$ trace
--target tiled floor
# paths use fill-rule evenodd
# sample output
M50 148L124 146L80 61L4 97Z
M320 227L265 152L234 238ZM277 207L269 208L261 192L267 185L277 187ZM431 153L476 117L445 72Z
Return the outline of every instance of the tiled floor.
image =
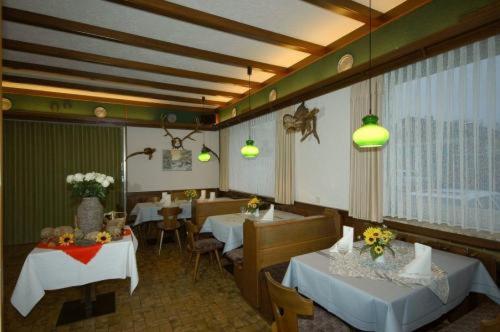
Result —
M32 246L18 246L5 248L4 272L5 300L4 330L20 332L27 331L239 331L269 331L270 327L242 298L232 276L224 270L224 276L218 271L215 261L211 266L207 257L201 263L201 279L193 284L191 267L186 273L184 262L175 243L168 243L159 258L155 246L141 245L137 253L140 277L140 283L131 297L129 293L129 280L111 280L98 283L97 293L116 291L116 313L56 328L56 322L62 305L65 301L81 298L81 289L72 288L48 292L27 317L23 318L10 303L10 297L23 263Z

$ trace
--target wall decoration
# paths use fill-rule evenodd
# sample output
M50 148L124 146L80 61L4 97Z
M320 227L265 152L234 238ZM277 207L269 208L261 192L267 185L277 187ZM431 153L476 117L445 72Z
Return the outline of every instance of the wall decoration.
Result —
M166 117L167 121L170 123L175 123L177 119L177 118L176 114L172 113L169 113Z
M176 149L172 149L170 150L163 150L163 156L162 163L163 171L192 171L192 150Z
M101 118L105 118L107 115L107 110L103 107L99 107L101 106L94 108L94 113L96 117Z
M304 102L302 102L295 112L293 116L289 114L283 115L283 126L286 130L288 134L289 133L300 131L302 135L301 142L303 142L308 136L312 134L317 140L319 145L320 141L317 131L317 120L316 116L320 109L316 108L310 110L306 107Z
M235 108L233 108L231 113L232 115L232 117L236 117L237 113L237 109Z
M154 148L147 147L142 151L140 151L129 154L126 158L126 159L130 159L129 158L137 155L144 154L148 156L148 160L151 160L153 155L153 153L157 150Z
M271 90L268 97L268 101L271 102L275 101L277 98L277 91L275 88Z
M7 98L2 98L2 110L5 111L10 110L12 108L12 104L11 100L10 100Z
M196 120L196 126L194 130L192 131L187 135L182 138L178 137L175 137L168 131L166 122L168 122L168 118L169 117L164 114L162 115L161 116L162 128L164 129L166 133L164 136L169 136L171 139L171 144L173 149L183 149L183 141L187 139L189 139L193 141L196 141L191 136L196 133L202 132L198 130L200 123L198 117Z
M342 56L338 62L337 69L338 72L340 73L352 68L354 61L354 59L352 55L350 54L344 54L346 55Z

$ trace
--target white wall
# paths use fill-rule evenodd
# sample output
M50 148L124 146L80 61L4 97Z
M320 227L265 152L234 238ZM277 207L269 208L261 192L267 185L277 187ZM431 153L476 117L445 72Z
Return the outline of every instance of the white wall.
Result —
M182 189L195 188L218 188L219 184L219 164L216 158L213 156L209 162L202 163L197 158L203 143L203 134L199 133L191 136L197 141L185 140L183 144L185 149L192 151L193 162L192 163L192 171L162 171L162 150L166 150L171 149L170 138L164 136L164 129L157 128L127 127L127 154L142 150L146 147L157 148L151 161L144 155L135 156L128 159L127 168L128 166L128 191L133 192ZM215 131L205 132L205 144L215 152L219 154L219 139L218 132ZM168 129L174 136L183 137L188 134L191 130Z
M307 101L306 106L310 109L315 107L319 108L317 131L321 141L320 145L312 135L303 142L300 142L301 137L300 133L296 133L296 151L295 155L296 169L295 180L296 190L295 201L348 210L349 188L349 164L351 137L349 120L350 106L350 87L342 89Z

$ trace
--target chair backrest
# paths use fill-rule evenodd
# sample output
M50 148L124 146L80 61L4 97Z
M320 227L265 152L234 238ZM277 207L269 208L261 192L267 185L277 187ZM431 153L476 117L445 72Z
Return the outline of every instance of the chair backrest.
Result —
M192 250L195 246L195 234L199 233L198 232L198 228L190 221L187 221L186 223L187 237L187 246L189 250Z
M491 320L484 320L480 322L480 332L495 332L500 331L500 314L498 314L495 319Z
M158 213L163 216L163 222L166 228L169 229L175 229L180 227L180 225L177 219L178 214L182 213L182 209L178 207L165 207L167 208L162 208Z
M266 272L265 274L274 317L277 331L282 332L298 332L298 322L297 315L308 316L312 316L314 308L312 300L304 298L301 296L293 289L283 286L272 278L269 272Z

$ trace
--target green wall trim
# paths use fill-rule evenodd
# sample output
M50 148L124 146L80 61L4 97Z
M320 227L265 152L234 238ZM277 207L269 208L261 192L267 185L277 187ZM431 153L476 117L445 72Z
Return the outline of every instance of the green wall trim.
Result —
M124 110L127 109L128 115L128 119L133 120L140 120L159 121L161 115L173 113L177 116L177 123L185 123L190 124L194 123L195 116L199 113L183 112L168 110L163 108L147 107L114 104L75 100L68 100L45 97L14 94L4 94L4 96L12 101L12 112L22 112L26 111L33 112L58 113L72 115L86 116L90 117L94 116L94 109L99 106L106 108L108 118L124 119ZM64 103L70 101L71 108L64 108Z
M449 0L435 0L430 3L399 19L379 29L372 34L372 57L376 58L402 47L422 39L434 33L459 24L460 18L496 1L494 0L469 0L465 1ZM337 63L344 54L349 53L354 56L354 67L367 63L369 59L368 48L370 39L366 36L337 51L328 55L304 68L261 90L251 96L253 109L267 104L269 92L275 88L280 98L313 84L337 75ZM239 115L248 111L248 101L246 97L236 104L219 111L220 123L232 117L232 110L235 106Z

